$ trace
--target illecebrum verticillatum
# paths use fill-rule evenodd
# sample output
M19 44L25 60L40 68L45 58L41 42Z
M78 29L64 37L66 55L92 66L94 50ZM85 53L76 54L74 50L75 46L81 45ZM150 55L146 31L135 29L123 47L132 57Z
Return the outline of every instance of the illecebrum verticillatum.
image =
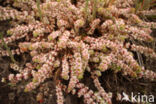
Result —
M10 20L12 27L7 32L8 36L4 36L4 42L9 46L11 43L16 42L16 49L11 51L12 55L18 54L16 55L28 54L31 56L31 60L22 66L14 63L10 64L10 67L15 70L18 74L10 74L7 79L13 84L17 84L24 80L27 81L24 91L28 92L33 90L37 87L44 83L45 80L51 78L57 81L56 86L57 104L63 104L64 102L63 92L75 94L79 97L83 96L84 100L84 103L91 104L112 104L112 93L107 93L101 85L98 78L101 76L101 72L112 69L116 72L121 72L126 75L136 78L146 78L152 80L156 80L156 73L141 66L139 64L133 56L133 52L138 52L145 55L147 57L156 58L156 54L153 49L144 46L140 44L135 44L136 40L140 42L153 42L154 38L150 36L151 28L156 28L156 22L147 22L139 18L139 16L144 13L149 14L154 11L140 11L136 12L134 2L136 0L77 0L76 5L70 0L43 0L40 3L34 0L6 0L6 4L12 5L12 7L6 7L0 6L0 21ZM86 70L90 73L97 91L91 89L81 82ZM0 52L0 56L9 56L8 51L1 47ZM63 83L65 80L69 81L67 85ZM41 94L36 98L41 99ZM14 8L19 8L18 10Z

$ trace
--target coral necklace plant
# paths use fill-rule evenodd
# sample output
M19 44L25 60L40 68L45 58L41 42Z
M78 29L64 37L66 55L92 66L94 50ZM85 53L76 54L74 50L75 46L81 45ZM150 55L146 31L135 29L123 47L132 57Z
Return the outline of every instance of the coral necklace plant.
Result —
M148 22L140 18L140 14L149 11L139 11L135 12L135 0L76 0L76 4L69 0L42 0L42 2L31 0L6 0L6 4L12 5L7 7L0 6L0 21L10 20L11 28L7 32L3 40L9 47L12 43L16 42L16 46L11 51L13 55L18 55L29 54L31 58L29 62L22 66L15 64L9 65L18 73L9 75L8 79L11 83L16 85L25 79L26 84L25 89L26 92L34 90L39 87L48 79L53 79L56 83L57 104L64 104L64 98L63 93L71 93L79 97L83 96L84 100L84 103L91 104L112 104L112 94L104 90L100 83L98 78L101 76L101 73L107 70L114 70L114 72L122 72L123 75L138 78L144 78L152 80L156 80L156 73L141 66L139 64L133 55L134 52L138 52L145 55L147 57L156 58L156 54L154 50L140 44L136 44L132 41L146 42L151 43L155 39L151 36L152 28L156 28L156 22ZM95 91L91 89L83 83L81 81L84 77L86 70L91 74L90 79L91 77L97 90ZM0 52L0 56L8 56L9 52L1 47ZM0 39L0 43L4 42Z

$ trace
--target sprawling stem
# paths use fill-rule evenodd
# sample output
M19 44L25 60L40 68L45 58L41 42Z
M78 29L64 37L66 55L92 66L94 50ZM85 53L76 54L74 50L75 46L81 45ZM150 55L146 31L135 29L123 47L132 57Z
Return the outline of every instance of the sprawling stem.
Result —
M97 0L93 0L93 12L92 16L93 14L93 19L97 18L96 17L97 4Z
M42 13L40 6L41 3L40 0L37 0L37 7L39 12L40 20L42 20L42 16L43 18Z
M85 7L85 14L87 20L88 17L88 4L89 0L86 0Z
M14 57L11 52L10 49L5 42L3 38L3 34L1 32L0 34L0 38L2 41L2 46L3 44L9 54L10 58L11 58L12 62L17 63L15 59L14 58Z

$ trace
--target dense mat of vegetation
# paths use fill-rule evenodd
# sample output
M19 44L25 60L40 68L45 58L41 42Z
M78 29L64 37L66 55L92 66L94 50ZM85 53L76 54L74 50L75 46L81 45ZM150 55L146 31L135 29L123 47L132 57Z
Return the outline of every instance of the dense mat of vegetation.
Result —
M55 85L56 92L57 100L54 100L59 104L67 103L68 104L65 96L69 96L75 95L79 97L83 97L83 102L87 104L112 104L113 100L116 99L120 101L122 96L120 93L113 95L112 92L105 91L103 80L108 78L107 74L109 71L113 74L108 77L118 76L118 73L126 78L132 78L138 80L144 80L148 79L153 83L156 79L156 73L144 64L147 59L154 60L156 59L156 55L154 47L155 45L155 39L151 32L156 28L156 22L154 22L156 11L154 8L155 0L74 0L7 0L2 2L3 5L0 6L0 20L2 24L7 24L4 30L1 30L0 37L1 35L0 46L1 44L0 53L2 61L10 59L9 63L10 73L2 78L2 82L7 83L15 89L18 89L20 93L23 91L27 93L35 91L36 99L38 102L47 104L46 99L52 96L50 92L52 93L51 87ZM89 84L87 84L89 79Z

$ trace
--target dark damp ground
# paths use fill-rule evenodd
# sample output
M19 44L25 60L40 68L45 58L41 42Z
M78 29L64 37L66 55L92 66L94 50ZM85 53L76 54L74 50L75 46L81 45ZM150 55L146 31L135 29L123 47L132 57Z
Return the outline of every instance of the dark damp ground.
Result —
M132 104L128 102L120 102L115 99L116 98L116 94L118 93L122 94L122 92L124 92L129 95L130 95L132 91L134 94L138 95L138 93L142 94L153 95L156 97L156 81L152 81L143 79L134 79L130 77L126 76L124 76L120 73L113 73L113 71L109 70L103 73L102 74L102 78L101 76L100 81L102 85L107 92L112 92L113 94L113 100L112 98L113 104ZM6 82L5 84L0 82L0 104L40 104L40 103L36 101L36 92L39 90L34 91L31 93L25 93L22 91L17 87L13 87L9 86ZM11 61L9 57L3 57L1 58L0 59L0 78L8 76L11 71L9 65L9 64ZM50 91L48 93L53 96L46 97L46 100L41 104L56 104L55 85L53 81L48 81L45 83L48 83L50 85L49 89ZM69 95L65 95L65 104L83 104L83 99L81 98L77 98L77 96L74 96L70 94ZM146 57L142 56L144 64L146 68L152 70L156 72L156 59L149 59ZM84 76L83 82L88 86L94 89L94 86L92 80L89 76L91 76L87 73L85 73L85 78ZM10 26L8 21L3 21L5 22L0 22L0 32L5 32ZM15 59L21 61L23 61L23 58L20 58L23 56L15 56ZM156 39L156 30L153 30L152 36L155 37L155 41ZM147 46L154 47L156 51L156 45L147 44ZM156 100L155 98L155 103L152 104L156 104ZM30 59L25 59L28 60Z

